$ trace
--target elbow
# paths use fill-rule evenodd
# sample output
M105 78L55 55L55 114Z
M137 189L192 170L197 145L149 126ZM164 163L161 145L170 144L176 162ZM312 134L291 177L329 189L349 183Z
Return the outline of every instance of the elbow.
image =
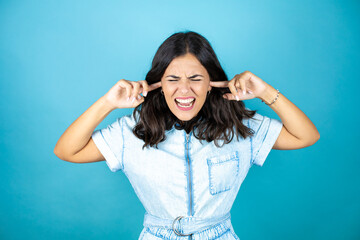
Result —
M320 134L318 131L315 135L314 139L314 143L317 142L320 138Z
M57 148L55 147L53 151L53 152L56 156L60 158L59 156L59 152Z
M62 153L61 155L62 152L60 148L59 149L59 145L57 142L53 150L53 152L58 158L62 159Z
M320 134L318 133L312 138L310 139L312 140L309 140L307 145L310 146L316 143L320 138Z
M70 158L62 153L64 152L55 147L53 152L54 152L55 155L60 159L64 161L71 162L72 162Z
M53 151L54 153L59 159L64 160L63 155L62 157L61 151L57 148L55 147Z

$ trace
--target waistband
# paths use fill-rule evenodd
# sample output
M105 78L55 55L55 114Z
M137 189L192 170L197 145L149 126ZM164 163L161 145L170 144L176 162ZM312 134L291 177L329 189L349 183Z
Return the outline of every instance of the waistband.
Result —
M200 232L229 219L230 217L230 212L222 216L211 218L204 219L204 218L195 217L191 216L191 217L180 216L174 219L166 219L157 217L146 212L144 218L144 224L143 222L144 227L159 227L171 229L179 236L186 236L194 234Z

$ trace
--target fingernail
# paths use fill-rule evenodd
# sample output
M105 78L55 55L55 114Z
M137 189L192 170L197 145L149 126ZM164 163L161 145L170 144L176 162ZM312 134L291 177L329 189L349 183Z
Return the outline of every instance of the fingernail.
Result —
M133 103L134 102L136 98L134 97L133 96L131 103Z
M144 97L146 97L148 92L146 90L143 94Z
M251 94L253 94L253 92L251 91L247 91Z
M130 97L127 97L127 101L129 101Z
M239 98L236 94L235 97L238 102L239 100Z
M246 93L245 90L242 91L243 95L247 94Z
M141 95L138 95L137 98L139 101L141 99Z

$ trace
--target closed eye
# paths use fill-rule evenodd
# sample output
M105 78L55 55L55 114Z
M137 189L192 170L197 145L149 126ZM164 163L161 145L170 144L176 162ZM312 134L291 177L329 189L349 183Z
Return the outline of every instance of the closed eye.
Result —
M179 81L176 79L169 79L166 81L174 82L175 81ZM191 81L200 81L203 79L191 79Z

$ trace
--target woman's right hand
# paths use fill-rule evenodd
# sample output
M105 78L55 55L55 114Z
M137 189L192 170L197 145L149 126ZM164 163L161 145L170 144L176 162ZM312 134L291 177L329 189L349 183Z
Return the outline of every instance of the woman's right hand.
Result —
M120 79L104 96L104 97L108 104L110 104L112 108L116 109L117 108L132 108L136 107L142 103L148 92L158 88L161 86L161 81L160 81L149 86L146 80L141 80L136 82L134 81L129 81L124 79ZM143 93L143 96L139 95Z

